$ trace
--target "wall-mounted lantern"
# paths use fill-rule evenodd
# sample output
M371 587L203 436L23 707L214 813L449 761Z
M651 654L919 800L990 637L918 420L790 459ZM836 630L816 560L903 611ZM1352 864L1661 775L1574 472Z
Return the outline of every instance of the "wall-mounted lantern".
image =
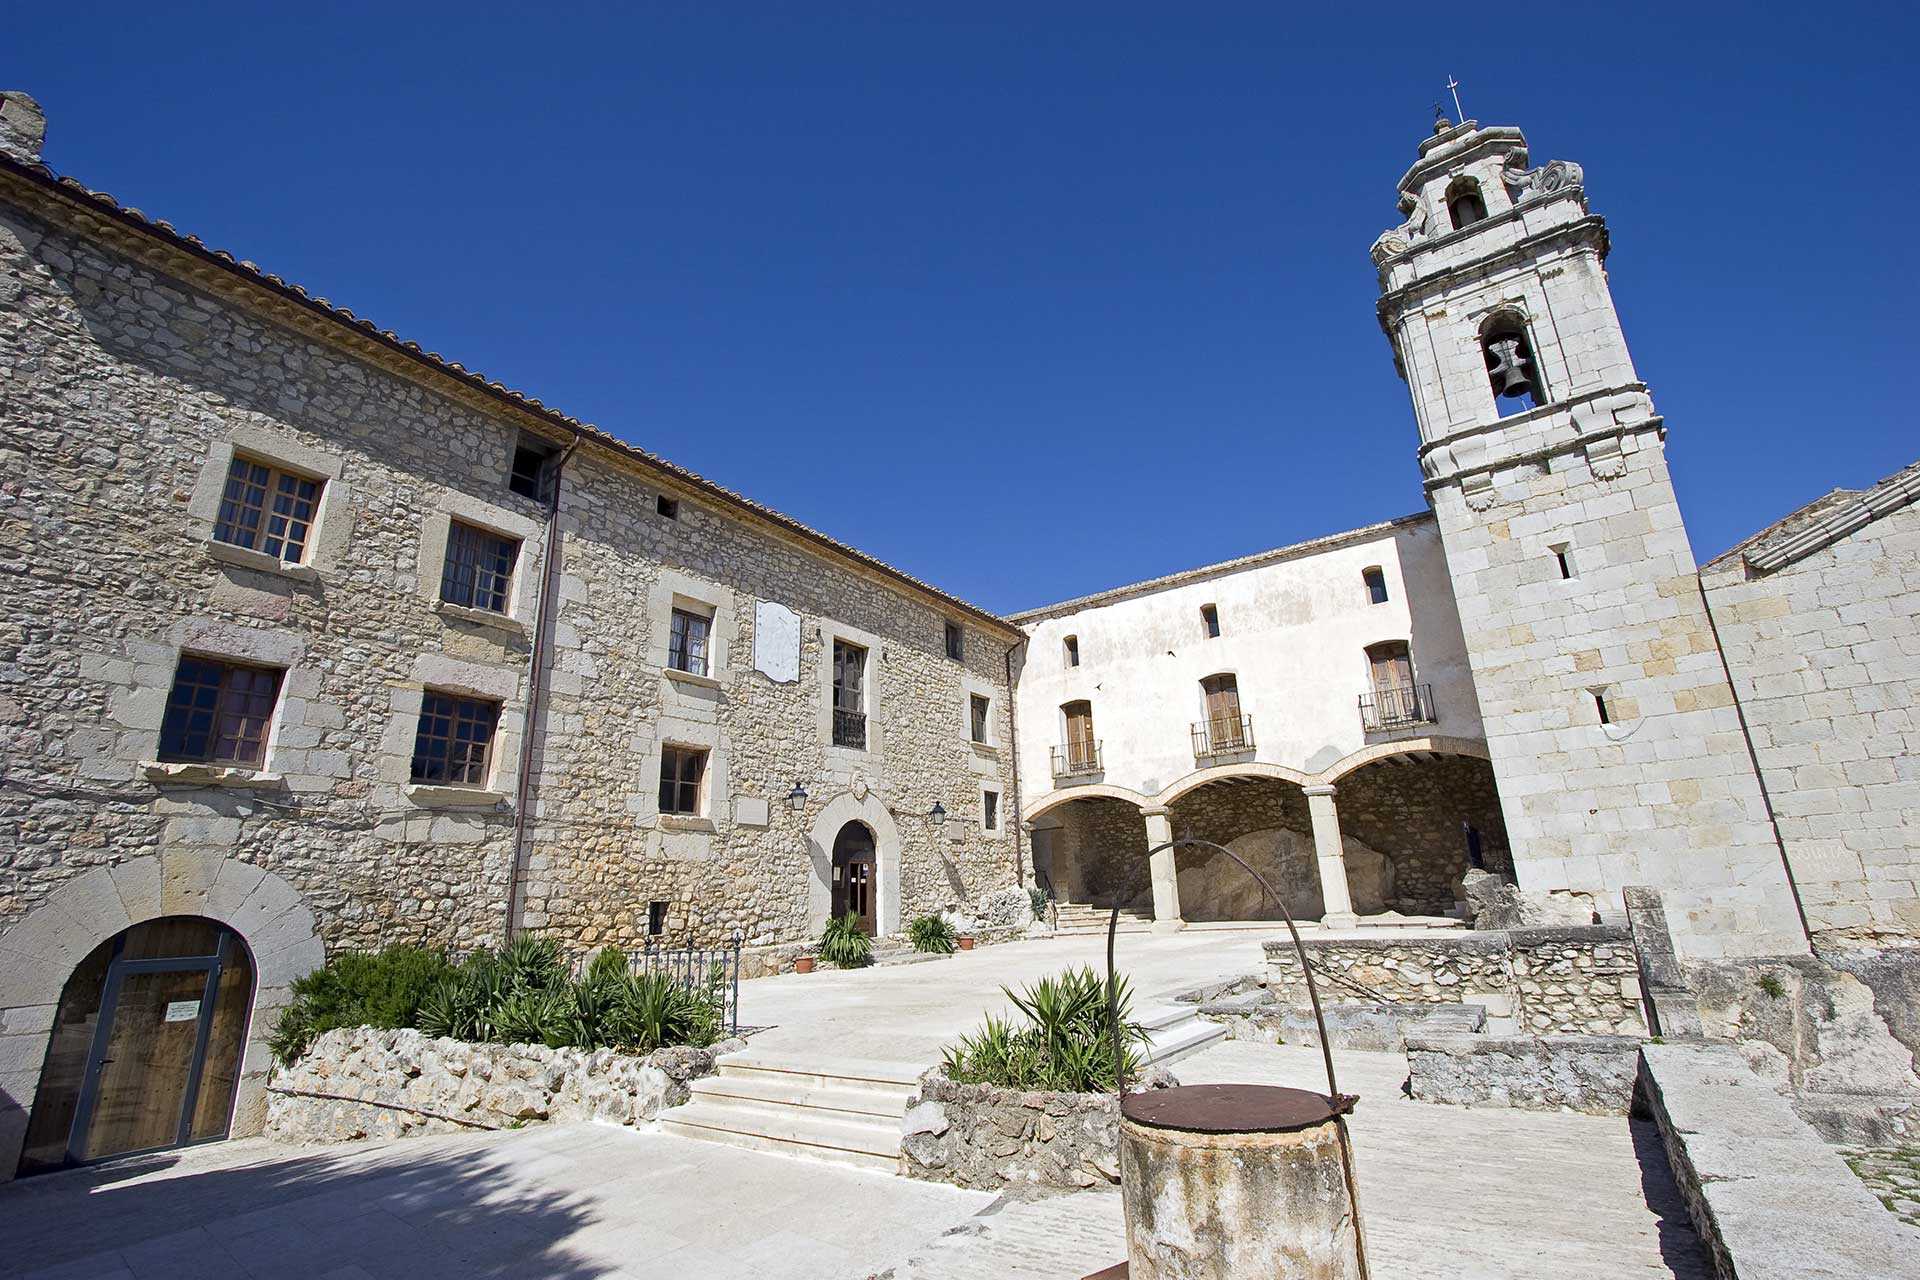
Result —
M787 803L791 811L797 814L803 813L808 799L808 793L800 782L796 781L793 788L786 797Z
M937 799L928 815L928 819L935 828L943 827L948 815Z

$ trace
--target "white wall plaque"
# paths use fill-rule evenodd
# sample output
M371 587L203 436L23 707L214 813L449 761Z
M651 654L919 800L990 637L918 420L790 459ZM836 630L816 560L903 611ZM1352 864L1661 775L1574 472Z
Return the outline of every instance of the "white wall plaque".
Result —
M801 637L800 618L795 612L776 602L760 600L755 607L754 665L756 669L778 684L798 681Z
M166 1006L163 1021L169 1023L195 1021L199 1016L201 1005L199 1000L169 1002Z

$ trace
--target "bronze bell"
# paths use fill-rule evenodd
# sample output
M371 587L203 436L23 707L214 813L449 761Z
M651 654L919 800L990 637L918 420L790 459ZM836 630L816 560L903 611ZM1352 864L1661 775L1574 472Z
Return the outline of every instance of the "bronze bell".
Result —
M1522 341L1516 337L1506 337L1489 342L1486 347L1486 359L1490 378L1496 397L1517 397L1531 395L1532 385L1526 369L1528 362Z

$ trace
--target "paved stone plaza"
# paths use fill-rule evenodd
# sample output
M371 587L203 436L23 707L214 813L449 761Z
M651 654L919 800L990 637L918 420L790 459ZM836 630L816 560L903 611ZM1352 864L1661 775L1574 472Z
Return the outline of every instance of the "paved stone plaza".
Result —
M316 1152L245 1140L16 1183L0 1190L0 1276L10 1280L227 1276L418 1280L486 1275L577 1278L653 1275L785 1277L1078 1277L1120 1258L1118 1197L1106 1190L1032 1203L655 1133L596 1127L536 1127L483 1135L423 1138ZM1342 1088L1363 1097L1353 1122L1362 1206L1378 1277L1699 1277L1709 1274L1652 1132L1620 1119L1431 1105L1402 1098L1400 1055L1345 1052L1337 1056ZM1098 939L1019 943L901 968L760 980L743 992L748 1020L779 1022L753 1040L791 1053L840 1052L931 1062L939 1044L998 1003L998 986L1095 958ZM1255 967L1261 933L1121 938L1120 959L1144 997ZM1246 1081L1320 1085L1317 1052L1229 1041L1176 1063L1185 1082Z

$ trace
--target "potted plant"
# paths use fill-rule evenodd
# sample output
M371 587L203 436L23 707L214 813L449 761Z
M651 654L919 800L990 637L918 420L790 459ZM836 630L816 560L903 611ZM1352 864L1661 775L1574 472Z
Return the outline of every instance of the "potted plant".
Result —
M815 958L810 955L802 955L795 958L793 965L793 973L804 974L812 972L815 966Z
M817 949L819 956L840 968L855 968L872 964L872 939L862 930L860 914L850 911L845 914L828 920Z
M976 937L970 933L961 933L956 938L956 944L961 951L971 951L976 946Z
M923 953L950 954L956 949L956 934L951 924L941 916L930 914L918 917L911 921L907 929L907 936L915 950Z

